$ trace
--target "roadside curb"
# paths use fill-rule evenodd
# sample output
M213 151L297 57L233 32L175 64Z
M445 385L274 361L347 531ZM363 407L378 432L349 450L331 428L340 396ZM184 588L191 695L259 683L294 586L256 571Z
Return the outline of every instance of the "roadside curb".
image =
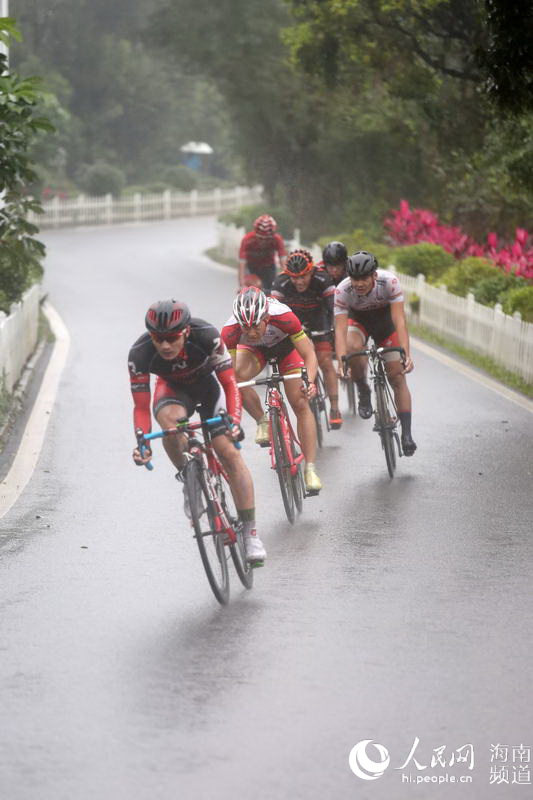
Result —
M7 474L0 484L0 518L6 515L17 500L29 481L39 458L48 424L53 408L61 376L67 357L70 344L70 337L68 331L57 312L49 303L45 302L42 308L55 337L53 348L14 459ZM38 363L38 355L37 350L30 360L33 364L28 363L24 381L24 388L27 386L32 373ZM17 393L22 391L20 379ZM46 342L42 342L44 351Z

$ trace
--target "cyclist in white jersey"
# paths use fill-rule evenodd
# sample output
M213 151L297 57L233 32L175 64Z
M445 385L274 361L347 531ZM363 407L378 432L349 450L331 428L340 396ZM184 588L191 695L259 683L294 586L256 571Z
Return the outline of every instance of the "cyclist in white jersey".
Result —
M387 374L393 389L402 429L402 448L406 456L413 455L417 447L411 436L411 424L412 402L405 375L413 370L402 289L397 277L392 272L378 268L377 258L367 251L359 251L347 259L347 277L339 283L336 290L334 307L336 352L339 359L349 351L363 349L370 335L378 346L402 346L407 357L403 366L398 352L385 354ZM365 419L370 418L373 412L371 402L370 388L367 379L367 359L361 357L351 361L351 377L357 385L359 398L359 415Z

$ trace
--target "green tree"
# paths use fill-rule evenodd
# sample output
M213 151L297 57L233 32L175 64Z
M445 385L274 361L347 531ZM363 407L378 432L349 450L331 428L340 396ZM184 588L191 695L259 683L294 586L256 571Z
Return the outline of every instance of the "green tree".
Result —
M39 230L27 221L28 211L39 212L40 206L27 192L27 187L36 180L36 175L27 153L39 132L51 130L50 123L45 118L36 116L34 112L39 96L38 82L34 79L24 79L9 71L6 57L2 54L0 58L0 122L2 145L0 149L0 194L2 201L0 212L0 307L7 312L11 303L19 299L32 280L42 273L40 260L44 254L44 246L34 236ZM0 41L8 43L19 35L11 18L0 18Z

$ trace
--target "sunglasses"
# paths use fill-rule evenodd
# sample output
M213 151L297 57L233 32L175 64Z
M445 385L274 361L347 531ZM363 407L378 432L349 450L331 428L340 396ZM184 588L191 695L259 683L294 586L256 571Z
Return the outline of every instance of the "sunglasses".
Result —
M185 334L185 330L180 332L159 334L159 333L150 332L150 336L153 341L159 343L168 342L173 343L179 340Z

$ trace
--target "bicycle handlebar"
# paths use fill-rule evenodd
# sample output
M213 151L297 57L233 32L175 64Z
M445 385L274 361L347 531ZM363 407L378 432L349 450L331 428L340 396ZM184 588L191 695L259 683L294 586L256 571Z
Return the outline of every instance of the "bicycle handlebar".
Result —
M237 383L238 388L243 388L256 385L258 386L263 385L275 385L290 379L302 378L305 368L302 368L302 374L279 375L275 374L269 377L260 379L254 379Z
M233 424L232 419L229 414L221 411L219 415L199 422L191 423L188 418L178 422L174 428L144 434L140 428L136 432L137 443L142 456L146 448L145 442L177 434L186 430L196 430L200 428L204 425L211 426L216 425L223 422L229 431ZM144 466L149 470L153 470L153 465L150 460ZM241 450L241 445L239 441L232 442L237 449Z
M370 348L366 348L362 350L356 351L342 356L341 359L343 363L343 371L346 376L348 367L348 363L352 358L357 357L381 355L388 352L400 352L402 363L405 364L406 354L404 348L399 346L381 347L376 347L375 345Z

